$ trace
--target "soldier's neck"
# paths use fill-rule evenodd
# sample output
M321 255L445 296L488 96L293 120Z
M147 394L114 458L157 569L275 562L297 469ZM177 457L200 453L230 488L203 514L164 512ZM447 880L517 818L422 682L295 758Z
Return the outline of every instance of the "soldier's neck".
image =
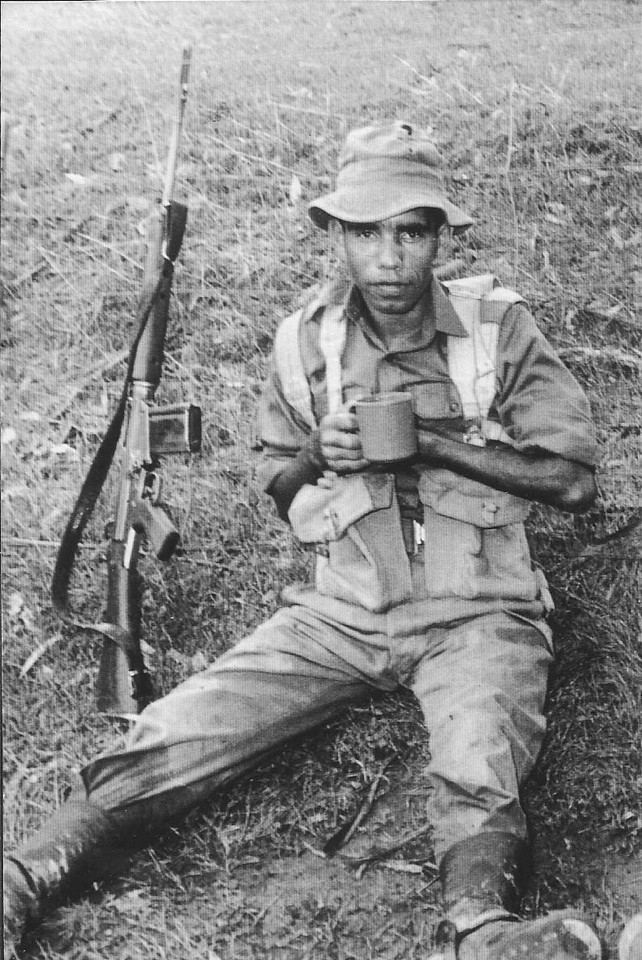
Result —
M374 331L383 344L390 350L406 348L418 344L422 338L423 329L421 313L415 309L411 313L403 314L382 314L371 311L371 324Z

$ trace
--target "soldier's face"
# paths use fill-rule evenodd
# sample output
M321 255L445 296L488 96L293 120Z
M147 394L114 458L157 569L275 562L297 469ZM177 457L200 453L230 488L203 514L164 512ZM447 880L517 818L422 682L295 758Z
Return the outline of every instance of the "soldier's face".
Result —
M342 224L347 266L367 305L374 314L389 314L400 315L412 311L431 282L434 261L438 247L438 235L433 219L425 209L415 209L382 221L360 224Z

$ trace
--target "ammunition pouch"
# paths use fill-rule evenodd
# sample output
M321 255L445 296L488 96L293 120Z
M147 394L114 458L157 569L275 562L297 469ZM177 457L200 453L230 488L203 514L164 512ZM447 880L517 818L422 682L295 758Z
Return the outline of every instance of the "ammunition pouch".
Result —
M358 604L374 612L380 612L411 597L412 589L410 566L402 531L401 519L392 474L362 474L336 478L330 489L309 485L301 487L290 508L289 517L294 533L302 543L317 547L315 583L319 593Z

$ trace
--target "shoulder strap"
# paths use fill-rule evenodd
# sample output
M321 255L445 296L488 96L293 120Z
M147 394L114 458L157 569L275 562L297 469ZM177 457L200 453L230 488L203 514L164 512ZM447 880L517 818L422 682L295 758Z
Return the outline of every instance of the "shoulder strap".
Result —
M449 336L447 349L450 379L454 382L460 396L464 419L472 422L474 426L467 434L468 442L482 444L489 439L510 442L510 438L498 424L488 420L488 414L496 392L496 356L500 323L508 309L515 303L524 301L520 295L499 286L496 278L491 274L448 282L444 284L449 291L451 303L468 333L468 337Z
M481 324L491 323L499 325L509 308L518 303L525 303L524 298L516 292L507 288L497 285L489 292L484 295L481 306Z
M274 343L274 356L277 370L286 402L296 411L306 424L313 430L316 425L316 420L312 408L310 389L302 360L300 346L300 328L305 309L304 307L282 320L277 330Z
M321 320L319 335L319 345L324 357L326 365L326 387L329 413L336 413L343 404L341 361L346 339L347 321L344 309L342 305L326 307Z
M284 319L277 330L274 345L274 356L285 399L288 403L312 429L317 425L312 407L310 386L306 375L300 348L300 338L301 324L312 318L319 309L324 309L319 326L319 346L324 357L326 368L326 384L329 412L335 412L343 403L341 365L343 351L345 346L347 326L342 288L324 290L298 311Z

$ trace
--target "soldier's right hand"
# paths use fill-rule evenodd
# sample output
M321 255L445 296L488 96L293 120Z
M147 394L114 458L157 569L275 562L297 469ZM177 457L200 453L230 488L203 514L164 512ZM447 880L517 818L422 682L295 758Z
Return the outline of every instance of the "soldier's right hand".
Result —
M336 413L326 415L319 424L320 444L321 453L329 469L337 474L358 472L368 466L368 461L364 460L356 416L346 408Z

